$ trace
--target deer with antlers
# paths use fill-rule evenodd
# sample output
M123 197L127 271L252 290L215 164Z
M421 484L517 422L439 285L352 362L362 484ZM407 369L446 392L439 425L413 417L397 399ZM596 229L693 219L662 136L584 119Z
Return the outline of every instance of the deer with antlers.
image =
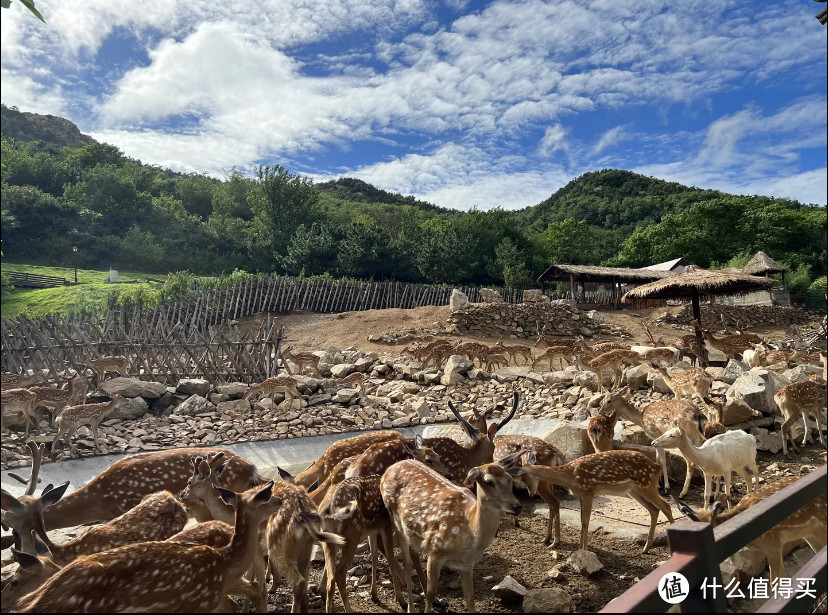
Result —
M35 406L44 406L50 409L52 417L51 422L53 427L56 419L66 407L83 404L85 402L89 387L89 383L83 375L79 374L69 380L69 389L36 386L29 389L36 394L37 398L35 402Z
M644 454L636 451L614 450L587 455L562 465L553 467L534 465L533 454L527 455L529 465L510 470L510 475L523 477L533 492L539 480L560 485L570 490L581 501L581 530L580 549L588 550L588 534L593 500L596 495L628 495L640 503L651 514L651 523L643 553L648 552L652 545L659 512L663 512L670 523L674 521L669 504L658 495L658 487L661 467Z
M405 563L403 577L406 581L408 612L413 610L413 596L411 574L413 553L425 556L427 560L425 602L425 612L430 612L435 598L441 570L444 566L458 571L468 611L474 612L473 570L476 564L493 541L500 522L501 512L513 515L521 514L522 506L512 492L512 480L507 471L524 452L519 451L496 463L488 463L470 468L463 484L469 487L477 485L476 498L468 489L457 486L427 467L413 460L405 460L394 465L383 474L380 483L382 498L390 513L403 554Z
M223 452L227 460L227 467L220 480L223 487L240 491L259 484L259 476L254 464L228 450L212 448L186 448L138 454L119 460L80 489L63 496L68 487L67 483L35 497L34 492L42 461L43 447L30 442L29 447L32 452L32 469L25 495L17 498L2 489L3 524L14 529L16 546L36 529L41 518L45 530L109 521L138 505L146 495L165 490L176 493L184 489L191 475L189 470L191 456L206 456L212 453ZM30 543L25 551L35 553Z
M326 603L326 612L332 612L335 582L338 589L346 612L351 612L346 583L346 572L351 565L358 545L364 538L368 537L372 560L372 576L370 596L377 601L377 566L379 546L378 541L382 541L384 553L389 564L395 595L400 605L405 604L401 589L402 572L393 554L393 526L387 509L382 499L380 488L381 476L377 475L349 477L329 491L320 506L323 530L343 536L344 542L341 549L332 543L322 543L325 556L325 577L321 586Z
M231 587L249 567L258 544L259 523L281 508L282 501L272 496L273 482L240 494L224 489L220 491L221 497L235 507L234 531L232 541L225 547L164 542L143 542L83 557L65 567L34 592L22 598L23 612L80 610L114 612L133 610L152 612L182 612L213 611L224 605ZM197 570L197 577L186 573Z
M822 412L826 407L826 384L811 380L794 383L782 388L774 395L774 399L784 419L781 429L784 456L788 457L787 441L789 437L794 448L798 453L798 449L795 439L791 435L791 427L801 415L803 420L804 428L803 447L807 442L810 430L808 423L808 415L814 415L820 441L824 447L826 443L822 423Z
M826 546L826 518L828 518L828 502L824 493L751 542L750 546L760 549L768 560L770 579L773 585L781 577L786 577L783 555L785 546L804 539L817 554ZM799 477L786 477L758 489L742 498L739 504L726 511L723 503L718 501L708 510L694 510L682 503L677 504L681 511L694 521L711 523L714 527L748 510L763 500L795 482Z
M307 367L311 367L313 369L314 373L317 378L322 377L318 367L320 361L320 357L310 352L294 352L292 347L287 347L281 350L281 354L283 358L291 361L297 365L299 374L304 372Z
M342 460L361 454L373 444L391 440L397 440L403 437L399 432L388 430L365 433L340 440L331 445L325 453L307 469L297 474L294 480L295 484L304 487L309 488L316 482L324 481Z
M643 428L648 437L654 440L659 437L675 423L684 428L693 444L700 445L704 440L702 434L707 418L693 403L682 400L671 400L652 402L639 410L625 397L629 392L629 387L607 394L602 401L599 413L604 414L616 413L619 418L630 421ZM664 489L669 494L669 482L666 453L661 449L656 449L657 457L663 471ZM679 497L684 497L689 490L690 484L695 465L687 458L687 469L685 482Z
M25 436L28 436L31 421L34 420L37 433L40 431L36 413L36 403L37 397L36 393L24 388L18 388L1 391L0 395L0 420L3 415L15 413L22 416L25 423Z

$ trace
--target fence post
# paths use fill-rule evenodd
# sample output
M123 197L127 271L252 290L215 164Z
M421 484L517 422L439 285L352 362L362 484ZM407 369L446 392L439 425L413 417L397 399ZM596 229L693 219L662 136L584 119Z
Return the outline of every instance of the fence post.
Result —
M668 527L667 532L668 541L671 553L680 553L693 556L696 560L706 579L700 583L691 581L688 597L681 604L681 613L727 613L727 603L723 586L718 554L712 525L708 523L703 523L680 521ZM708 589L705 597L700 586L706 582L710 586L716 586L713 590Z

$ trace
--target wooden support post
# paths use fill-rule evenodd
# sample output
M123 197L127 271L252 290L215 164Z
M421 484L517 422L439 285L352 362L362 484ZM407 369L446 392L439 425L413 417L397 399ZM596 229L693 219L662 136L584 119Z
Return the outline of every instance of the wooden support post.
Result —
M692 297L692 306L694 319L699 323L700 327L702 326L699 299L698 293L694 290ZM700 343L704 346L704 338L700 328L696 329L695 330L696 336Z
M576 294L576 290L575 279L574 274L570 274L570 279L571 297L573 301L573 302L577 302Z

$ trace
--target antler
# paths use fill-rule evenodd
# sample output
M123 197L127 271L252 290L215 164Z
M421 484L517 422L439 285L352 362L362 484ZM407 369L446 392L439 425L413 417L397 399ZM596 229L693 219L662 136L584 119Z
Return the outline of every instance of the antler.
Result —
M513 393L513 403L512 408L509 414L501 421L497 425L497 431L504 427L514 416L518 407L519 403L519 393L515 390Z
M45 446L44 444L38 444L34 441L26 442L32 454L32 472L24 495L33 495L37 484L40 467L41 467L42 457Z
M455 407L451 400L449 400L448 405L451 411L459 422L464 426L468 433L472 434L472 437L480 433L479 430L470 424L467 420L463 418Z

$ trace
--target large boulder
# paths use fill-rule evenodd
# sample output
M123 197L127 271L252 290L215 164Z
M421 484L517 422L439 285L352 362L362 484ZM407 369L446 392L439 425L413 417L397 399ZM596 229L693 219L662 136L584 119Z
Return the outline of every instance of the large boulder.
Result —
M233 382L217 386L217 392L220 394L227 395L232 398L240 398L247 392L249 385L239 382Z
M731 359L728 363L723 372L718 380L721 380L729 384L733 384L738 378L740 376L750 370L749 366L742 361Z
M510 366L501 368L492 373L492 377L501 383L512 382L520 378L527 378L532 371L531 366Z
M525 303L534 303L543 301L544 296L540 289L534 289L530 290L523 290L522 301Z
M564 590L556 587L528 590L523 601L523 611L526 613L569 613L572 608L572 596Z
M464 380L463 374L473 368L473 363L465 357L458 355L451 355L444 366L444 374L441 379L441 384L448 386Z
M736 398L728 398L722 410L722 423L726 426L733 425L745 422L755 418L761 418L761 414L750 407L744 399Z
M150 399L156 399L163 396L167 391L165 386L160 383L148 381L143 381L135 378L117 377L101 382L99 388L110 397L114 397L116 394L129 398L142 397Z
M766 379L757 371L752 370L743 374L737 378L727 391L726 395L730 399L742 399L749 407L765 414L770 414L774 406L771 395L769 395Z
M182 395L199 395L205 398L212 388L211 383L204 379L181 379L176 389L176 393Z
M649 365L642 364L628 368L624 371L622 379L622 385L626 385L630 387L631 390L635 390L647 387L647 385L650 369Z
M203 397L196 395L191 396L176 408L174 412L179 415L186 416L194 416L210 412L215 411L216 407L210 401Z
M354 371L355 365L348 363L341 363L331 367L331 373L333 377L339 378L343 378L348 375Z
M802 364L787 370L784 374L785 378L792 383L806 381L809 379L812 374L822 375L822 367L812 364Z
M469 301L466 294L457 289L453 289L451 294L449 303L451 311L454 312L461 310L465 308L469 305Z
M510 575L506 575L503 580L492 588L492 592L502 600L505 601L513 601L522 600L525 596L527 592L526 588L518 582Z
M767 429L758 427L755 427L750 430L751 435L755 437L757 444L757 450L771 452L769 453L775 454L782 450L782 439L780 433L776 432L771 432Z
M141 397L136 397L132 398L126 398L116 403L115 408L107 417L108 419L131 420L137 419L143 416L149 410L147 402Z
M587 427L577 423L566 421L561 421L550 430L542 439L557 448L569 461L587 454L594 452L587 433Z
M591 320L595 324L604 324L605 320L604 314L596 310L591 310L586 313L587 318Z
M647 378L647 382L654 392L665 394L673 392L672 391L665 381L662 375L656 371L650 371Z

